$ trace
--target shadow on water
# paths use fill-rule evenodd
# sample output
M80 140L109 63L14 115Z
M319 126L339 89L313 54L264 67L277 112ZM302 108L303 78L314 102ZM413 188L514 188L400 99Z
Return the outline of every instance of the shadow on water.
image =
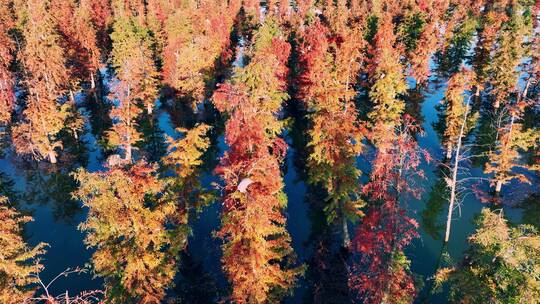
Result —
M284 303L350 303L348 288L347 263L347 253L341 249L338 234L335 226L327 224L323 209L324 200L320 198L326 196L323 190L309 185L307 179L306 159L309 154L307 131L309 127L306 114L298 100L290 99L285 108L290 124L288 130L284 135L289 147L284 167L285 191L288 197L287 220L287 228L292 238L292 245L298 259L297 264L305 263L308 268L304 276L300 278L293 295L285 299Z

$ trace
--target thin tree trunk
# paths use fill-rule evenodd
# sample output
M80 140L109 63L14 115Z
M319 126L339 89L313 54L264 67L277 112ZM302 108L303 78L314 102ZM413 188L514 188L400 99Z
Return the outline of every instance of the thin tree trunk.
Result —
M95 83L94 73L92 72L90 73L91 85L91 89L94 90L96 86Z
M503 183L502 180L497 180L495 191L496 193L500 193L500 192L502 188Z
M452 175L451 186L450 199L447 220L445 238L445 244L449 241L451 227L452 215L455 203L456 197L456 193L457 175L459 166L460 156L460 151L465 128L469 111L469 106L470 98L467 99L466 109L461 127L460 132L456 146L456 150L454 163Z
M52 164L56 164L57 162L57 160L56 155L54 151L50 151L48 154L49 159L51 163Z
M128 144L126 147L126 155L125 157L127 161L132 162L132 148L131 144Z
M343 238L343 247L345 248L349 248L350 244L350 237L348 229L347 220L345 216L346 215L342 215L342 220Z
M446 159L449 160L450 160L452 156L453 148L452 144L450 142L447 144Z
M131 129L130 131L131 125L131 104L130 95L131 91L130 89L130 85L128 85L128 91L127 98L128 102L127 105L128 109L127 134L126 156L126 160L131 163L132 161L132 154L131 133Z

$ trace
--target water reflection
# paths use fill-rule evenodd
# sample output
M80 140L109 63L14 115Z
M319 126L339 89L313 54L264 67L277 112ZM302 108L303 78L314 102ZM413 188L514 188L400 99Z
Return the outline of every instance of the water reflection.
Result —
M448 190L447 183L445 179L449 173L449 169L444 166L440 166L436 173L436 181L429 192L428 199L426 203L426 207L421 214L421 226L423 230L435 240L441 240L441 238L445 228L445 224L443 216L447 210L448 200Z

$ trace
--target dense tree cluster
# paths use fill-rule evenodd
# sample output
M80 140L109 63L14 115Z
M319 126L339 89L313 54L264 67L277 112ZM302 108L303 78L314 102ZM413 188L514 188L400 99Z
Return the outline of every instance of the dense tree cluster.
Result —
M395 1L385 0L300 0L296 1L212 0L7 0L0 2L0 139L4 156L45 185L57 184L65 200L88 210L79 226L92 253L91 272L104 280L102 290L53 296L39 275L47 266L45 243L26 243L23 226L31 220L0 173L0 303L170 303L183 300L181 287L189 277L182 272L191 241L191 227L207 206L217 202L220 223L213 234L221 249L221 269L229 284L217 293L205 289L207 301L239 303L277 303L292 295L298 283L312 287L313 302L410 303L441 288L450 303L539 303L540 252L538 231L532 225L513 225L499 209L522 187L537 195L540 166L539 96L540 88L540 3L530 0L488 0L470 1L440 0ZM482 210L463 261L456 264L443 258L434 277L417 278L406 249L421 234L411 206L423 199L423 185L431 162L442 168L433 190L442 192L428 201L423 217L447 213L443 251L450 240L451 226L467 192L492 205ZM309 237L311 259L297 260L293 241L285 182L291 150L305 177L313 234ZM432 125L440 139L429 152L420 145L430 126L425 121L423 100L427 95L437 99L438 120ZM220 179L210 187L204 178L207 174ZM432 234L444 227L431 218ZM536 213L525 210L524 221L530 222ZM81 272L77 267L58 276ZM337 298L327 299L335 287ZM523 210L538 208L531 202Z

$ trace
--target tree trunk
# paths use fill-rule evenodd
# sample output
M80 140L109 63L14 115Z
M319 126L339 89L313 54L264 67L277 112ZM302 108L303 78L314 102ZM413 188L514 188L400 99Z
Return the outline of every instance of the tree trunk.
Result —
M91 89L94 90L96 86L95 84L94 73L92 72L90 73L91 85Z
M497 180L495 191L496 193L500 193L503 183L501 180Z
M56 164L57 162L57 160L56 155L54 151L50 151L48 154L49 159L51 164Z
M345 216L343 214L342 219L343 238L343 247L345 248L349 248L350 244L350 237L348 229L347 220Z
M456 146L456 150L454 163L452 175L452 179L450 182L451 191L450 194L450 199L448 213L446 227L445 238L444 242L447 243L449 240L451 227L452 215L455 203L456 195L457 174L458 172L460 157L460 151L462 140L469 111L469 105L470 99L469 97L466 104L466 108L458 139Z
M495 100L494 107L496 109L498 109L500 106L500 102L498 98Z
M129 162L131 163L132 161L132 148L131 144L128 144L126 147L126 152L125 159Z
M74 104L75 104L75 100L73 91L70 89L69 91L70 101Z
M451 143L450 142L447 144L446 159L449 160L450 160L452 156L453 148Z

